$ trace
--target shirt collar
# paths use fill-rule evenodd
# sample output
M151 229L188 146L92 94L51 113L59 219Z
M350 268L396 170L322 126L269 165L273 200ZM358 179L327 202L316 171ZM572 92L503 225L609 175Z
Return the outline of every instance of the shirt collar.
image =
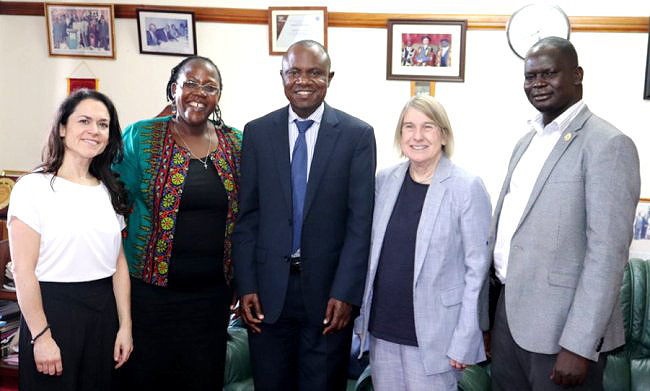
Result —
M297 115L289 104L289 111L288 120L290 124L297 119L301 121L304 120L312 120L316 123L320 125L324 111L324 102L322 102L316 110L310 115L306 118L302 118Z
M529 126L539 135L549 134L556 132L563 133L571 122L574 120L578 113L585 105L584 101L581 99L562 113L551 122L545 126L543 124L543 117L542 113L538 113L534 118L528 121Z

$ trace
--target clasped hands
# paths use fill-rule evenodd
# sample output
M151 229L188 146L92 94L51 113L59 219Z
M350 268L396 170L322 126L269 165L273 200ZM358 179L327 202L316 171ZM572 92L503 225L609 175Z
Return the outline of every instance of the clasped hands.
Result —
M328 301L323 322L324 328L323 335L334 333L346 327L351 320L352 308L351 304L332 298ZM259 299L256 293L244 294L240 299L240 303L239 312L247 326L255 333L261 333L260 325L263 321L264 317Z

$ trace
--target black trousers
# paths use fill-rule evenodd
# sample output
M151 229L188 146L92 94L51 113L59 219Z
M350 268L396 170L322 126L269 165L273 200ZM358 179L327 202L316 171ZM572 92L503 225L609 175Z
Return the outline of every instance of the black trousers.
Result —
M491 364L492 390L497 391L522 391L531 390L535 391L568 390L562 386L556 385L550 378L558 354L545 354L526 351L516 344L510 332L505 309L505 287L503 287L498 300L491 337L492 365ZM599 357L598 362L589 361L588 373L584 383L578 387L570 388L570 390L598 391L603 389L602 380L607 354L603 353Z
M273 324L262 323L262 333L256 334L249 331L249 341L255 387L255 391L337 391L346 389L353 321L349 323L345 329L333 334L322 335L324 327L322 323L315 323L310 322L304 308L300 278L300 274L291 274L283 310L278 321Z
M138 279L131 278L134 351L124 367L118 370L119 391L154 391L177 390L190 391L221 390L223 386L227 332L231 291L226 285L218 286L208 290L193 292L174 290L145 283Z
M114 365L113 356L114 344L118 326L116 307L111 277L100 280L76 283L41 282L40 287L44 311L51 328L51 333L61 352L63 371L60 377L37 373L33 352L33 346L29 343L32 337L24 320L21 321L19 345L19 384L21 390L47 391L51 390L66 391L98 391L111 390L113 386Z

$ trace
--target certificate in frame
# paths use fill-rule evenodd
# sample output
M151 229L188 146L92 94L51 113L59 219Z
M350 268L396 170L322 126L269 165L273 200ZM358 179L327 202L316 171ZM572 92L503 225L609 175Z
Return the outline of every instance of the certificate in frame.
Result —
M268 12L269 38L269 54L274 55L281 55L285 53L291 44L301 40L310 39L320 43L327 49L327 34L328 16L326 7L269 7Z

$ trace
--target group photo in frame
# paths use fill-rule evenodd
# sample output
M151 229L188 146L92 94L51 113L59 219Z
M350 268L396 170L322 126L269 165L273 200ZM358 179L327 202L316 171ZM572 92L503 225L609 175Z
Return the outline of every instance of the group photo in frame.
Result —
M467 20L390 19L387 23L388 42L387 53L387 80L449 81L464 82L465 55Z
M114 9L112 4L50 3L44 3L49 55L54 56L89 57L115 59L114 29Z
M268 14L269 36L269 54L274 55L280 55L285 53L291 44L298 41L308 39L318 42L327 48L327 36L328 16L326 7L268 7Z
M630 249L629 258L650 259L650 198L641 198L636 210L633 227L633 237Z
M138 37L140 53L145 54L155 54L185 56L196 55L197 51L196 47L195 12L183 11L157 10L145 9L136 9L137 17Z

